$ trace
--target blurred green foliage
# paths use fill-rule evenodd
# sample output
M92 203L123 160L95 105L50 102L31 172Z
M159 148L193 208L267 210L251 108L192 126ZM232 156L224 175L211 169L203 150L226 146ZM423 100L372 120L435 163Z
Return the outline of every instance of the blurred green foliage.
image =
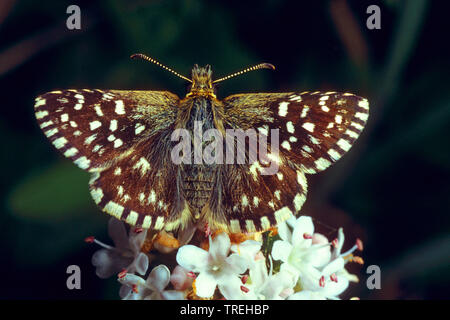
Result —
M105 239L107 217L95 208L88 191L88 175L57 154L36 125L33 112L33 100L38 94L60 88L99 88L169 90L181 96L185 94L185 82L152 65L127 59L132 53L143 52L187 76L193 63L212 65L215 75L219 77L260 62L270 62L276 65L277 72L259 71L224 82L219 90L219 98L237 92L326 90L349 91L367 97L371 103L371 115L367 129L351 152L325 173L310 177L311 188L304 213L314 215L320 210L320 221L336 229L344 224L350 241L357 237L365 238L366 248L363 256L367 264L381 265L383 282L380 292L369 292L364 285L364 268L360 270L361 283L351 292L364 298L448 298L449 256L450 152L447 147L450 134L449 51L442 39L443 30L440 22L448 18L439 3L422 0L400 1L371 1L382 9L382 30L369 30L365 27L367 3L359 1L215 1L187 0L75 1L82 9L82 30L70 31L65 28L66 9L73 1L7 1L0 5L0 134L2 138L2 211L0 218L2 268L15 275L14 282L5 282L0 298L117 298L116 282L96 280L90 258L94 250L83 245L84 237L95 234ZM77 294L65 289L65 267L70 264L83 265L86 290ZM346 219L339 220L323 207L324 203L342 211ZM43 287L36 275L44 275L48 280Z

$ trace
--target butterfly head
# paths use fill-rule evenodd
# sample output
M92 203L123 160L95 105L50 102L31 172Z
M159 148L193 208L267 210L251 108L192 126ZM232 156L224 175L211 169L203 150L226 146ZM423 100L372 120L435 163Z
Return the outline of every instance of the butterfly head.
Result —
M213 83L212 78L212 73L211 66L207 65L204 67L199 67L196 63L192 70L192 84L189 92L186 96L205 96L216 97Z
M205 67L199 67L196 63L192 70L192 80L180 74L168 67L162 64L154 59L143 54L134 54L130 57L133 59L137 58L145 60L155 64L166 70L187 81L191 83L190 89L186 96L186 97L199 96L206 96L216 98L215 91L215 84L222 81L238 76L247 72L256 70L261 69L270 69L275 70L275 68L272 64L268 63L262 63L245 69L213 81L212 78L212 70L210 65L206 65Z

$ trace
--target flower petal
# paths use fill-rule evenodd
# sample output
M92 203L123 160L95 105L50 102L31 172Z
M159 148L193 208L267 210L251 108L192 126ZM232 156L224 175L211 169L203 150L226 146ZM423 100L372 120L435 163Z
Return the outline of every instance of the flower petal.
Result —
M265 259L256 261L255 262L251 268L250 267L249 274L250 278L252 287L259 288L264 284L268 277L268 272Z
M152 270L146 281L149 286L160 292L164 290L164 288L168 285L170 278L170 272L168 268L164 265L159 265Z
M230 277L228 281L224 283L219 284L218 287L221 293L227 301L228 300L237 300L256 299L256 296L251 292L244 293L241 289L242 284L241 280L237 277Z
M286 262L288 259L293 247L289 242L281 240L278 240L274 242L271 253L274 260L280 260L284 262Z
M237 254L231 254L230 256L225 259L226 264L228 264L224 266L229 269L225 271L227 272L225 273L230 274L231 273L237 275L244 273L248 268L249 264L248 260Z
M281 299L280 295L283 290L288 289L292 289L296 283L295 278L291 273L287 272L281 272L280 272L271 276L267 284L264 288L262 292L266 299L274 300L275 299Z
M256 255L260 250L262 243L258 241L252 240L248 240L236 245L232 245L231 250L232 252L236 253L252 262L253 262L254 259Z
M115 250L104 249L100 249L94 253L91 260L92 264L96 267L96 273L99 278L105 279L110 277L118 273L123 269L127 267L131 262L131 258L123 258L117 255Z
M282 240L289 242L291 242L292 237L292 233L288 227L288 225L286 221L279 224L278 225L278 234ZM290 220L292 217L289 219Z
M208 252L202 249L192 245L186 245L179 248L176 257L177 263L185 269L190 271L199 272L207 268L208 260Z
M314 226L311 217L307 216L302 216L297 219L297 220L293 231L291 243L295 246L301 245L303 247L308 247L311 245L312 241L311 239L305 239L304 236L306 234L312 236L314 233Z
M219 260L223 260L228 255L231 245L229 237L225 232L218 234L212 241L210 237L209 255L210 254L212 258L212 259L216 261Z
M192 278L187 275L188 271L182 267L178 265L177 265L173 271L170 278L170 281L176 290L185 290L191 287L193 280Z
M130 231L129 240L129 246L130 248L135 254L141 252L141 248L146 238L147 232L147 230L144 230L139 233L133 232L135 231Z
M125 225L122 221L117 219L113 217L111 217L108 222L108 233L113 242L116 248L125 249L129 248L128 243L128 236L126 230Z
M337 282L330 281L326 283L325 287L322 292L326 297L330 297L331 298L336 297L342 293L347 289L349 285L349 280L344 277L338 277L338 278Z
M205 272L201 272L198 276L195 281L196 295L200 297L207 298L211 297L213 295L217 285L216 279L211 275Z
M138 255L134 261L133 263L134 267L134 268L138 274L144 275L147 271L149 263L149 260L147 255L141 252Z
M327 277L333 273L336 273L340 271L345 268L344 267L345 263L343 258L339 258L335 260L334 260L327 265L322 271L323 275Z

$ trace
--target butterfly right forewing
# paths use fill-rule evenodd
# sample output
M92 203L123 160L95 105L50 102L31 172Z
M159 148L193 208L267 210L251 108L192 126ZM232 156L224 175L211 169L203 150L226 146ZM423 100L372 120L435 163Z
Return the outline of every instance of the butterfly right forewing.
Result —
M266 93L233 95L225 99L225 122L227 128L256 129L261 135L270 135L271 129L278 129L280 150L277 159L279 168L276 174L269 175L261 174L265 169L260 153L257 161L246 165L224 167L220 201L213 200L212 203L221 202L214 207L230 220L229 229L233 232L248 232L265 230L298 213L306 199L307 187L306 173L314 173L324 170L348 151L363 129L368 117L368 104L366 99L350 94L342 94L333 92L298 93Z

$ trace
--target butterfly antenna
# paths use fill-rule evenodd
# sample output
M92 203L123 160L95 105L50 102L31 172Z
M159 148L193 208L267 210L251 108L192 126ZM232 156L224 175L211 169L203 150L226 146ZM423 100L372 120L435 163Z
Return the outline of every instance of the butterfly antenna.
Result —
M245 69L227 76L213 81L213 83L217 83L234 77L237 76L241 75L250 71L254 71L260 69L268 69L275 70L275 66L269 63L262 63Z
M162 64L156 60L152 58L145 55L145 54L137 53L139 54L134 54L129 58L134 59L140 59L148 61L155 64L164 69L187 81L192 83L192 80L180 74L168 67Z

